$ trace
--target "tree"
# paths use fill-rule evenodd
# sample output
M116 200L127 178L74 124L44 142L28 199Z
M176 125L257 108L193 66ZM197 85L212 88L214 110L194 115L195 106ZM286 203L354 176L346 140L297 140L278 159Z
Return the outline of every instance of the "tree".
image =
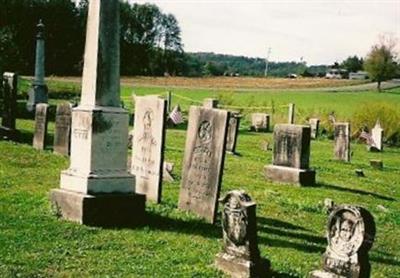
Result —
M381 82L389 79L393 77L396 71L396 64L395 59L396 57L394 49L396 45L395 40L391 38L386 38L382 37L379 43L373 46L367 56L364 65L365 70L369 73L371 79L377 81L377 87L378 91L381 91Z
M356 55L354 56L350 56L345 60L341 63L340 68L346 69L349 72L356 72L362 70L363 66L363 59L358 57Z

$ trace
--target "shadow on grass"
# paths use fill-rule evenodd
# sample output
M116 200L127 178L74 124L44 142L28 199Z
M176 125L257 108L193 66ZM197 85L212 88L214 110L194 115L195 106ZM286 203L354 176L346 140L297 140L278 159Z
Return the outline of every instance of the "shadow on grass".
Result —
M201 220L192 219L186 220L175 219L159 215L153 212L147 212L146 218L147 217L145 225L152 229L182 233L187 234L199 235L204 237L213 238L222 238L222 230L220 226L213 225L205 222ZM221 223L218 220L217 223Z
M355 189L347 188L334 185L325 183L318 183L316 186L323 188L340 191L344 192L348 192L357 194L364 195L368 196L369 195L374 197L380 199L388 201L396 201L396 199L394 198L382 195L372 192Z

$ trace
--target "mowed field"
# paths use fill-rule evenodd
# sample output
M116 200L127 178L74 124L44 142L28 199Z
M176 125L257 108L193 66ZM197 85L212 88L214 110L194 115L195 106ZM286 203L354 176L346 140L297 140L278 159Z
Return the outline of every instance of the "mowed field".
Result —
M54 132L54 123L50 122L49 128L50 136L48 149L42 152L34 150L30 146L34 125L31 119L19 119L17 125L22 134L20 143L0 142L0 256L0 277L159 277L225 277L213 267L215 256L222 248L222 232L220 222L215 226L207 224L192 214L180 211L177 207L186 134L185 126L167 130L165 160L175 163L175 182L163 184L163 202L158 205L149 203L147 207L148 221L144 226L133 229L106 229L87 227L56 219L52 212L48 198L49 189L58 187L60 171L68 167L68 158L52 154L51 145ZM377 228L377 234L370 256L372 267L372 277L400 277L400 203L400 148L386 147L383 153L367 153L365 145L353 142L352 147L353 155L351 163L341 163L333 160L333 141L323 137L311 143L311 167L317 171L317 186L302 188L274 183L264 180L262 170L264 165L272 162L272 151L261 151L261 145L266 141L272 142L272 133L254 133L248 131L248 121L244 121L240 129L237 150L241 156L226 156L221 195L233 189L245 189L257 204L259 246L262 256L271 260L274 277L306 277L308 272L321 267L321 256L326 247L325 230L327 215L323 203L325 198L330 198L339 203L356 204L367 208L374 215ZM180 104L184 110L190 105L200 103L204 97L218 97L222 105L240 107L246 115L252 111L250 107L267 112L270 106L280 111L272 122L284 122L287 109L283 106L292 101L297 106L296 123L302 123L306 117L335 111L339 119L351 118L353 113L361 103L385 102L400 106L400 89L394 89L381 93L371 92L350 92L294 91L284 88L274 91L216 89L175 87L161 86L128 85L122 84L122 98L126 107L132 111L131 94L164 94L169 89L173 94L173 104ZM73 97L79 93L79 84L75 82L55 80L49 83L53 104L63 101L57 94ZM383 159L384 171L370 168L369 159ZM355 169L363 169L366 177L360 178L355 175ZM22 83L22 91L26 91L27 83Z

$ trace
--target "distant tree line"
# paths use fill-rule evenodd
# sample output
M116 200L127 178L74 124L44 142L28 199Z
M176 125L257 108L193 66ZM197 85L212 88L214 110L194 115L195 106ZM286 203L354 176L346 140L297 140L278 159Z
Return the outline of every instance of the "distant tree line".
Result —
M36 25L41 18L46 26L46 75L80 75L82 70L86 30L86 23L88 0L81 0L78 4L71 0L0 0L0 71L16 71L22 74L32 75L34 70ZM131 4L121 0L121 73L125 75L163 75L164 73L175 74L182 72L184 56L179 25L174 15L163 13L157 6L150 4Z

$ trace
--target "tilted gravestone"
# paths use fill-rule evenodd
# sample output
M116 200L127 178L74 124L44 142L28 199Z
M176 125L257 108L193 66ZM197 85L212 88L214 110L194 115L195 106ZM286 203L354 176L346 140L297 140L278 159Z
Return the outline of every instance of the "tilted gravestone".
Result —
M311 139L317 139L317 138L319 134L319 130L320 120L316 118L312 118L308 120L311 128Z
M349 205L339 205L332 208L329 216L327 228L327 235L328 245L326 251L323 256L323 269L310 272L310 278L344 277L342 278L366 278L370 277L370 266L368 253L372 246L375 236L375 225L373 217L366 209L360 207Z
M48 104L43 104L41 103L36 105L35 118L35 128L33 140L33 147L36 149L40 150L44 150L46 145L47 136L48 116Z
M70 151L71 124L72 114L72 105L69 103L64 103L57 105L55 121L55 128L54 141L53 152L63 155L68 156Z
M229 118L229 112L217 109L209 109L193 106L190 108L184 159L183 161L182 178L179 200L179 208L185 210L193 212L204 218L209 222L214 223L217 211L217 205L220 189L223 171L225 152L227 127Z
M251 116L251 123L250 130L253 131L259 132L260 131L265 131L265 132L269 131L270 123L270 115L265 113L252 113Z
M121 107L120 96L120 26L119 21L120 5L118 0L90 0L88 8L87 27L81 99L79 106L73 109L70 165L68 169L61 172L60 189L51 190L51 201L58 215L68 220L91 226L103 226L122 227L133 226L143 222L145 214L145 195L135 194L135 178L127 169L128 147L128 112Z
M206 108L210 109L214 108L218 108L219 101L217 99L207 98L203 100L203 107Z
M382 128L379 120L377 120L375 125L373 129L371 131L371 137L373 144L373 146L370 146L370 150L381 151L383 150L383 139L384 129Z
M260 257L260 253L258 248L257 237L256 204L244 191L235 190L229 192L225 197L220 199L223 206L222 217L223 241L223 251L217 255L215 261L216 267L232 277L268 277L270 269L270 262Z
M136 192L145 195L147 199L158 203L161 201L162 185L164 149L165 139L166 108L167 104L166 100L154 95L152 96L145 96L141 97L137 96L135 100L135 118L134 129L135 135L132 142L132 152L131 173L136 177Z
M2 122L0 128L1 139L2 138L10 139L15 140L17 136L16 124L17 102L18 79L18 75L14 73L8 72L4 72L2 81L3 93L3 97L2 118Z
M240 122L241 117L239 113L235 112L231 112L230 114L228 127L226 145L226 150L227 152L232 154L236 154L236 147L238 134Z
M285 124L280 124L275 126L274 131L274 141L273 164L264 167L265 177L270 180L275 182L290 183L300 185L309 185L311 186L315 184L315 170L309 169L310 147L310 134L311 130L308 126Z
M337 160L339 160L349 162L351 158L350 145L350 124L348 123L334 123L334 155Z
M172 174L174 166L174 164L170 162L165 162L164 160L163 167L163 181L170 182L174 182L175 180Z

